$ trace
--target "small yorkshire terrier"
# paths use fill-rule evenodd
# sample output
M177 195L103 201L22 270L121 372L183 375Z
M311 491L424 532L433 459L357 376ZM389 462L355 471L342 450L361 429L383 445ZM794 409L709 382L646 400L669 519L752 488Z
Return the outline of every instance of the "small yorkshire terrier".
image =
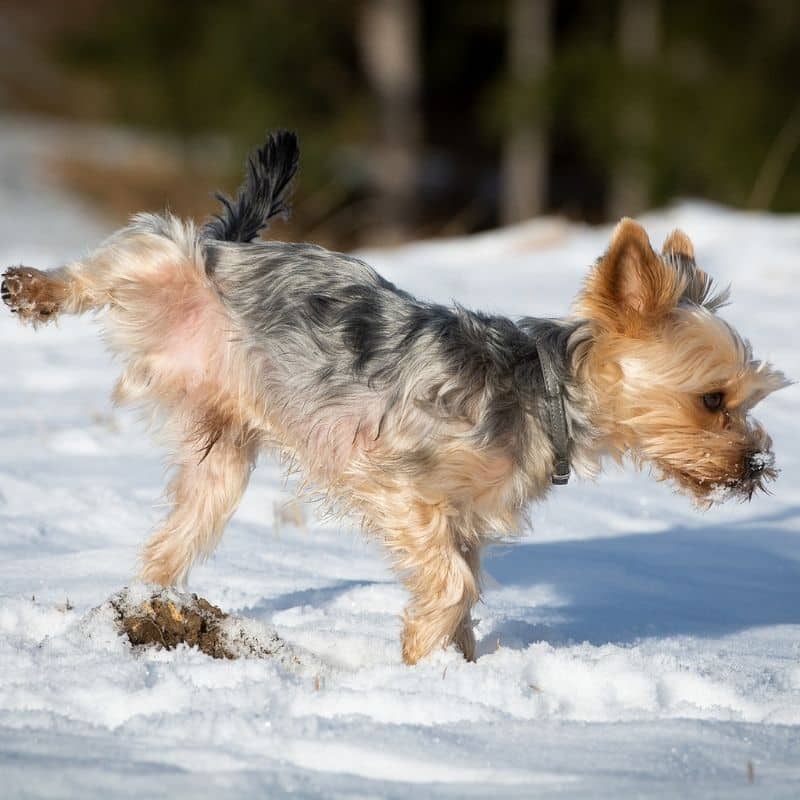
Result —
M308 244L254 241L273 216L288 213L287 195L300 158L296 135L278 131L249 160L246 179L235 198L220 197L222 213L199 228L168 215L140 214L87 258L45 273L22 265L5 271L1 297L19 318L34 325L55 320L61 314L105 309L104 329L111 347L127 363L112 395L115 402L142 406L162 421L175 472L168 488L172 511L143 550L141 579L166 586L185 583L192 564L213 552L244 491L260 449L278 449L336 511L349 512L384 541L411 599L403 617L402 658L412 665L435 648L455 643L469 661L476 657L471 610L480 596L480 549L493 537L520 531L528 501L544 497L552 484L565 483L572 468L581 476L595 477L604 455L648 465L704 506L731 496L748 499L777 475L769 436L747 414L764 397L788 383L781 373L754 359L749 344L716 313L728 293L714 293L708 275L696 266L692 243L682 231L672 232L657 255L642 227L628 218L618 223L607 251L595 264L565 319L506 318L423 302L392 285L361 260Z

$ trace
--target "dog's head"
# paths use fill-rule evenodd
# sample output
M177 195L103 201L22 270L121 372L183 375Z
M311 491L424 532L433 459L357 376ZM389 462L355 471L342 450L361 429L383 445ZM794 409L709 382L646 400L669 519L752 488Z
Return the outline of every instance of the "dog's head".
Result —
M595 387L599 427L606 435L610 451L616 456L629 455L638 463L650 463L660 477L668 478L704 506L731 496L748 499L777 475L769 436L749 413L763 397L789 384L783 374L754 358L749 343L716 313L727 298L727 292L715 293L709 276L695 265L693 246L687 236L678 230L668 236L661 254L654 253L643 227L626 218L616 227L608 252L598 261L577 300L576 313L593 324L596 339L587 365L589 382Z

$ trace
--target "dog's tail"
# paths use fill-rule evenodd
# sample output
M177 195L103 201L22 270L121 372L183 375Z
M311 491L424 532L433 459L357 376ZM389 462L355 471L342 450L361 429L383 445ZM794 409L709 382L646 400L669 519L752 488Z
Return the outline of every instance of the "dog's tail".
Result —
M256 238L261 230L267 226L270 219L279 214L287 215L289 211L288 196L289 186L298 169L299 155L299 146L296 133L288 131L279 131L269 135L265 143L248 160L245 180L233 199L220 193L215 195L222 205L222 212L207 223L203 230L204 237L220 241L249 242Z

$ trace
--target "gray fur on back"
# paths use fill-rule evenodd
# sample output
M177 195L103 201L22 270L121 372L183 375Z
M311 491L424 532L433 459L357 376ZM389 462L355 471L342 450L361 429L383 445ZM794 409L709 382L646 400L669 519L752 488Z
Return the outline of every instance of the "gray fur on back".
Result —
M579 408L569 408L569 399L575 396L573 355L585 336L580 323L528 318L515 325L510 319L421 301L388 282L362 260L311 245L270 242L232 245L220 242L206 242L206 255L214 262L214 275L221 297L250 340L248 344L274 362L282 364L287 390L299 395L310 414L360 401L365 395L382 398L382 418L395 407L410 402L443 419L469 420L472 443L481 447L503 447L523 466L530 448L548 429L543 381L536 346L538 340L547 348L568 400L568 419L573 437L583 422Z

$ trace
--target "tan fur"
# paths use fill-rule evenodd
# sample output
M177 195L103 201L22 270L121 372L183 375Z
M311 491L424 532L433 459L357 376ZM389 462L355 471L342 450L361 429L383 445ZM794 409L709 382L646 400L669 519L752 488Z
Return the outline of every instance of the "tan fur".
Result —
M671 253L676 253L687 257L691 259L695 257L693 245L689 238L683 231L676 229L669 234L663 245L662 252L666 254Z
M712 489L734 487L743 475L747 454L769 450L771 443L764 430L747 416L750 409L763 397L787 384L785 377L767 365L753 360L749 345L707 307L681 304L687 293L694 301L707 297L710 283L701 271L693 284L654 253L643 228L631 220L623 220L614 231L610 248L592 272L576 304L576 314L596 322L593 347L584 367L584 375L598 400L593 420L605 437L605 447L617 460L628 454L638 464L651 463L660 477L671 479L694 496L701 506L713 499ZM677 230L668 237L663 252L693 257L693 246L685 234ZM722 391L726 401L721 413L711 413L703 406L702 395Z
M440 400L407 396L382 419L383 398L377 393L358 408L332 406L313 420L282 392L284 365L256 358L206 275L193 228L170 219L170 237L143 233L110 240L88 259L46 274L26 267L7 271L6 282L21 316L34 323L51 319L58 313L107 309L105 327L110 345L127 363L114 393L115 402L139 405L160 423L175 472L167 491L172 510L143 550L142 579L168 585L185 581L192 564L212 552L240 500L259 449L276 447L318 487L332 508L352 513L385 542L412 600L404 614L403 659L411 665L436 648L454 642L469 660L476 656L470 613L480 594L479 557L487 532L514 533L520 528L525 502L547 493L553 454L547 431L536 430L531 442L498 442L479 448L469 436L478 408L452 415ZM575 315L590 324L592 336L577 352L577 369L589 423L596 436L592 448L575 453L574 467L591 476L604 454L650 464L704 503L715 487L729 487L741 480L747 454L770 447L767 435L747 415L754 404L786 382L781 374L753 360L748 345L714 314L719 298L710 299L710 281L702 271L682 272L665 263L665 257L693 258L693 248L686 234L675 231L666 240L663 257L654 252L643 228L631 220L623 220L615 230L608 252L594 268L576 302ZM725 408L714 414L702 405L704 393L724 392ZM519 447L529 447L526 472L520 468L515 453ZM267 376L269 393L257 388Z
M173 505L172 512L144 548L141 575L143 580L168 586L185 582L189 569L193 563L208 556L215 548L227 522L237 507L246 486L254 463L256 452L252 445L241 446L225 434L202 459L189 439L189 450L184 453L167 490Z

